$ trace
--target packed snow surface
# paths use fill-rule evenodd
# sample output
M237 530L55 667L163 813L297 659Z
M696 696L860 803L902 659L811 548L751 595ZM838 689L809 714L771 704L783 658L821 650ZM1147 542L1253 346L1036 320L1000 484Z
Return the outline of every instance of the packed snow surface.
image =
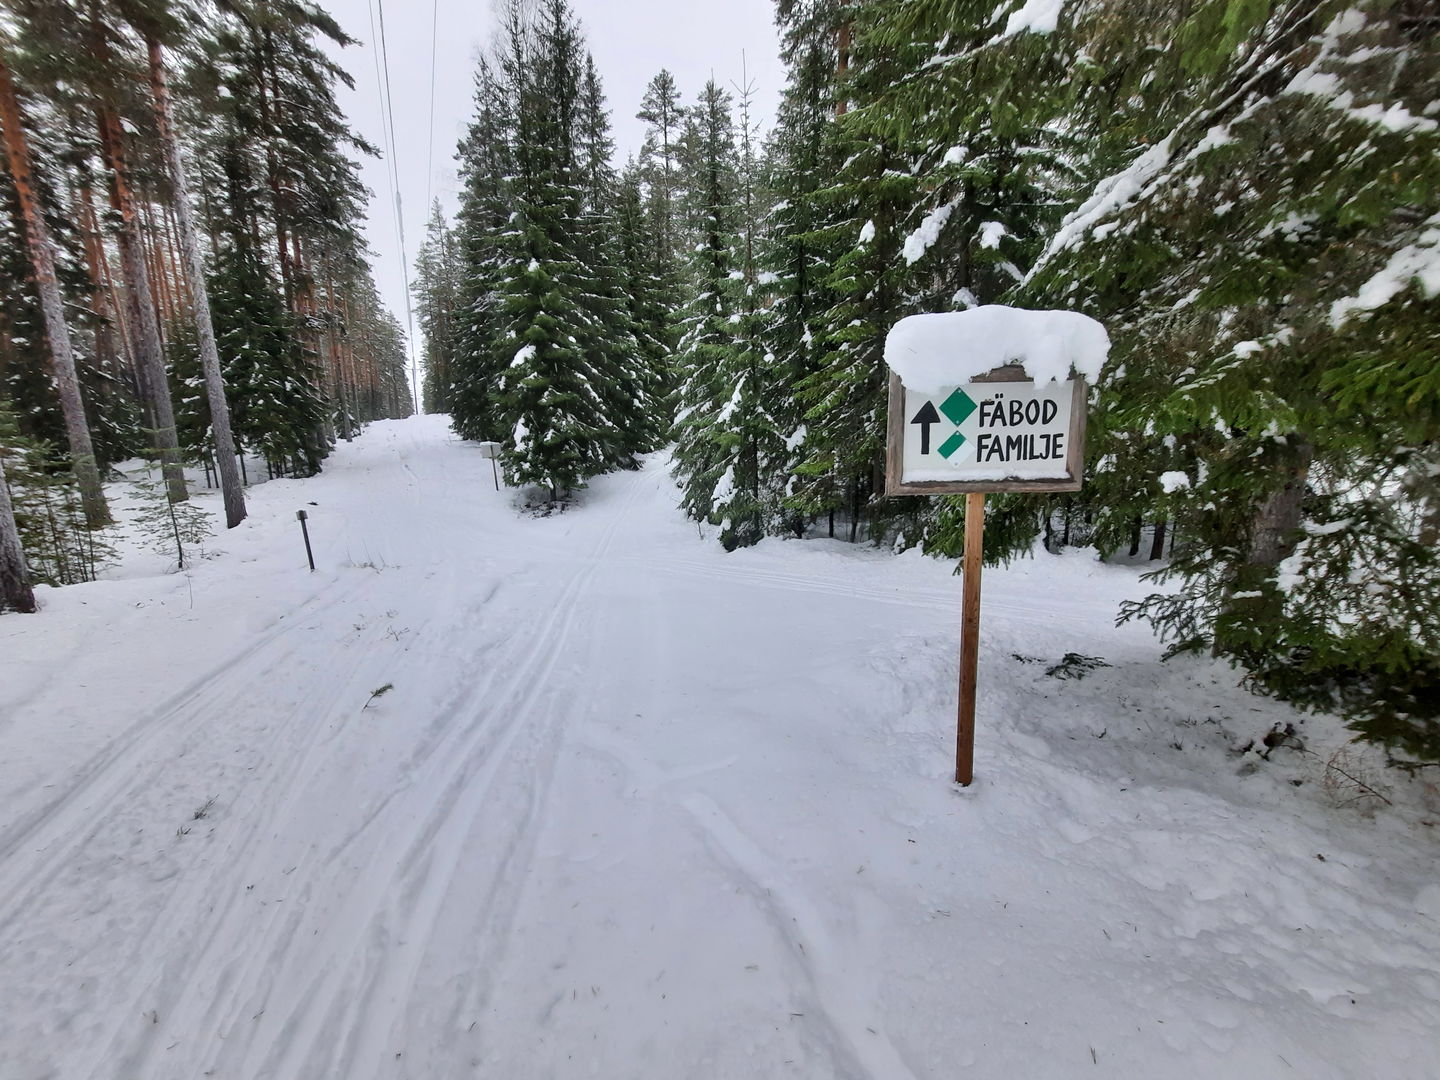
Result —
M1246 694L1228 669L1201 658L1164 663L1146 630L1112 625L1116 600L1143 590L1135 571L1075 553L985 571L976 785L961 791L951 781L959 587L950 563L825 540L772 542L728 555L680 517L664 461L598 480L567 513L536 519L492 483L490 464L435 417L375 425L313 478L252 488L250 520L215 539L193 572L166 574L158 556L130 558L109 581L43 592L40 616L0 616L0 1071L4 1080L452 1080L456 1078L935 1080L986 1078L1433 1078L1440 1016L1440 903L1423 784L1369 772L1396 806L1339 805L1324 792L1324 762L1342 742L1334 724ZM1259 743L1275 722L1295 722L1308 751ZM306 508L320 570L308 574L295 509Z
M1098 376L1108 354L1110 338L1101 324L1086 315L1069 311L1031 311L1000 305L984 305L960 311L913 315L900 320L886 335L885 361L907 388L925 391L962 383L1012 362L1019 362L1034 381L1067 380L1073 371L1093 382Z

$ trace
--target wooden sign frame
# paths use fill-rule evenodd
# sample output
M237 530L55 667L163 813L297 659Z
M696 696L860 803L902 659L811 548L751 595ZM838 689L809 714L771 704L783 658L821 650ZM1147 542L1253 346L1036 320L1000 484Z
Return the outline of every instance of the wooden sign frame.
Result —
M986 480L923 481L905 482L901 481L906 421L904 388L899 375L892 371L889 378L889 389L885 475L885 492L886 496L1018 492L1076 492L1081 490L1084 477L1084 442L1087 414L1087 387L1083 378L1072 376L1072 411L1065 466L1068 477L1053 479L1028 479L1018 478ZM1019 364L1009 364L968 380L975 383L1035 382Z

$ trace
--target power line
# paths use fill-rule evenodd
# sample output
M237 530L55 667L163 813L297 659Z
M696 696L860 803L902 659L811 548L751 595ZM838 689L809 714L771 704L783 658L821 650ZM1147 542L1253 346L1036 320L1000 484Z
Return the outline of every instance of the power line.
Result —
M385 177L389 189L392 218L398 238L400 230L400 223L395 214L396 200L396 182L394 140L388 118L389 113L386 100L386 89L381 70L381 49L374 47L379 40L373 3L367 0L367 10L371 32L372 55L378 101L380 106L381 140L386 162Z
M418 387L418 359L415 349L413 319L403 218L402 191L398 167L398 156L396 152L393 106L388 65L388 52L384 17L383 0L375 0L379 18L380 61L383 68L384 92L381 99L385 114L389 121L389 147L394 207L405 300L407 344L410 355L413 407L415 414L419 414L421 405Z
M432 36L430 69L431 73L430 86L429 120L427 158L427 190L425 206L428 221L432 199L434 168L433 162L435 103L436 65L438 21L438 0L432 0Z
M381 69L380 49L371 47L377 90L377 98L381 108L382 146L387 156L386 179L391 188L392 203L394 198L393 157L391 151L393 140L387 116L385 89ZM372 47L378 40L378 34L373 3L367 0L367 11L370 22Z

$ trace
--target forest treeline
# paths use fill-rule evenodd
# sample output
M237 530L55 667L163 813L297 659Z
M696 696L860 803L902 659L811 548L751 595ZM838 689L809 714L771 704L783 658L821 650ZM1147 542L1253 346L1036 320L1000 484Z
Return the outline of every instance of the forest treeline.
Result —
M0 503L0 604L33 610L30 581L65 584L92 578L102 562L113 517L102 484L116 463L142 456L160 463L169 504L188 500L185 466L196 466L223 489L228 526L244 519L244 486L260 470L267 476L313 474L333 445L371 419L411 414L403 332L377 296L361 231L367 192L358 180L357 156L375 152L350 129L335 100L335 86L350 79L326 49L353 43L322 7L305 0L7 0L0 12ZM192 517L171 514L177 540Z
M1154 594L1121 612L1150 621L1177 651L1207 650L1241 665L1257 686L1306 705L1334 708L1402 758L1440 760L1440 88L1439 13L1429 0L1093 0L1084 4L1018 0L777 0L787 79L775 128L760 136L744 77L683 89L663 70L634 107L649 131L640 155L615 168L602 82L566 0L510 1L476 73L473 121L459 148L463 195L453 222L434 209L414 288L424 337L425 409L450 413L460 435L502 442L508 478L558 496L671 442L682 507L730 548L773 536L827 535L950 554L961 544L962 500L884 498L885 332L905 315L992 303L1080 310L1104 322L1115 346L1092 402L1086 488L1078 495L992 497L987 542L991 559L1074 542L1159 560Z

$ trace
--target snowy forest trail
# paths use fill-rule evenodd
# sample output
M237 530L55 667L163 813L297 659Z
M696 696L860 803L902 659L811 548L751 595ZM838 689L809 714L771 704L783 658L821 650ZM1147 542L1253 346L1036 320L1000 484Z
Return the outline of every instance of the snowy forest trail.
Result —
M964 794L948 784L958 587L946 564L830 542L777 543L727 555L680 519L663 463L598 480L569 513L532 519L491 484L489 463L432 417L374 426L317 478L254 488L252 519L188 576L116 580L47 594L44 616L0 620L0 801L0 1076L67 1080L514 1077L833 1077L860 1080L993 1076L1201 1076L1426 1077L1440 1004L1440 925L1425 913L1425 869L1394 855L1414 838L1322 810L1276 778L1234 772L1221 748L1248 723L1263 731L1280 708L1239 692L1206 663L1159 666L1157 645L1141 629L1112 627L1113 606L1135 575L1074 556L987 574L978 785ZM1083 681L1045 674L1067 651L1105 657ZM321 571L307 575L293 511L307 507ZM1183 731L1189 757L1165 742Z

